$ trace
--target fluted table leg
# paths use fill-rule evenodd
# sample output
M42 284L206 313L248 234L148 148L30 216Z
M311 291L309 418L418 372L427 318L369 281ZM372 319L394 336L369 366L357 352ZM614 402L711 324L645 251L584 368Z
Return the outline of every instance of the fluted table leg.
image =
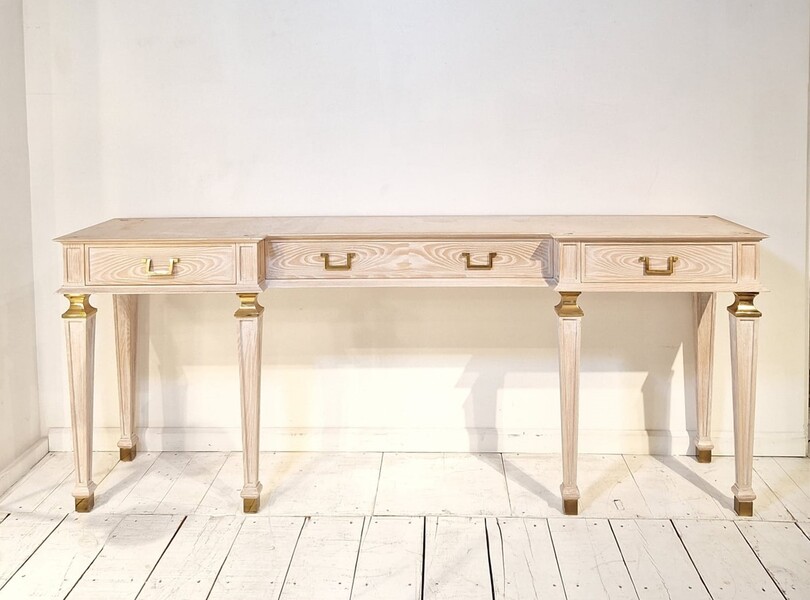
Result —
M259 510L262 485L259 481L259 454L260 406L262 316L264 309L258 302L256 293L238 294L240 301L240 308L234 313L238 321L239 335L238 342L241 400L244 478L244 485L241 493L244 513L255 513Z
M70 303L68 310L62 315L65 327L74 458L76 483L73 491L76 512L89 512L94 507L94 492L96 485L92 479L93 417L94 367L94 348L96 309L89 305L89 294L64 294Z
M579 292L560 292L560 302L555 308L558 318L561 413L562 426L561 430L563 462L563 481L561 486L564 514L569 515L578 515L578 502L580 494L577 484L577 452L579 381L581 338L581 319L585 315L577 303Z

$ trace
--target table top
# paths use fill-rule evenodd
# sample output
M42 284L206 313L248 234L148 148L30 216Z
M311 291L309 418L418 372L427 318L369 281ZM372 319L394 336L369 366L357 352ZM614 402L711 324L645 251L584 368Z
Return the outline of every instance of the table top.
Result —
M757 241L766 238L765 234L716 216L692 215L640 215L634 216L616 215L498 216L333 216L271 217L185 217L112 219L55 239L61 243L91 242L125 242L141 240L162 241L256 241L264 239L414 239L439 238L516 238L547 237L564 240L633 241L655 240L722 241L744 240Z

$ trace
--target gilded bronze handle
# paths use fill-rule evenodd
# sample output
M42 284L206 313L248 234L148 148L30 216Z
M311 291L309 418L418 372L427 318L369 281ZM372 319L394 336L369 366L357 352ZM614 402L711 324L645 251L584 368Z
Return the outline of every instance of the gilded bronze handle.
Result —
M488 255L488 259L487 263L483 264L472 264L471 259L471 255L469 252L465 252L460 255L465 259L465 266L467 270L492 270L493 266L493 260L498 254L494 252L490 252Z
M643 274L646 276L669 276L673 274L675 263L679 260L677 256L670 256L667 260L667 269L650 269L650 258L647 256L641 256L638 260L643 263Z
M149 277L169 277L174 275L174 268L176 264L180 262L180 258L170 258L167 270L153 270L153 262L151 258L145 258L143 260L145 267L146 275Z
M356 254L352 252L346 253L346 262L343 264L335 265L330 262L330 254L325 252L320 254L320 256L324 261L324 269L328 271L347 271L351 270L352 266L352 261L356 256Z

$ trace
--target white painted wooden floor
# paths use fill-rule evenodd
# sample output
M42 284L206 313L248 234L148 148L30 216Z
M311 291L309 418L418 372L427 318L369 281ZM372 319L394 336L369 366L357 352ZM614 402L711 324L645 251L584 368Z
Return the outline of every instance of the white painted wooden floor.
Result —
M273 453L262 455L263 507L255 517L240 514L241 455L237 453L140 453L133 463L118 463L117 453L95 453L96 509L88 515L72 513L72 455L51 453L0 500L0 599L151 599L413 600L520 599L810 599L810 459L762 458L755 460L756 515L751 519L738 519L732 512L733 459L721 457L704 466L690 457L616 456L585 455L580 458L581 517L563 517L557 488L561 479L559 456L505 454Z

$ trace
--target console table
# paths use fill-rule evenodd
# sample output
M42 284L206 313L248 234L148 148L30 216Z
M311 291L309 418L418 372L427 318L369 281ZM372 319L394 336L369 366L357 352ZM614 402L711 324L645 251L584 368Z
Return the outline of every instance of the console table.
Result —
M94 501L92 470L94 336L96 312L88 300L91 293L113 294L121 426L120 459L134 460L138 443L135 427L135 353L139 294L202 293L232 293L238 296L237 322L244 466L243 510L250 513L259 510L259 426L262 319L263 307L256 301L260 291L277 287L392 286L546 286L559 291L558 318L563 476L561 495L565 514L578 513L577 438L580 349L583 313L577 302L582 292L688 292L693 294L696 338L697 458L702 462L711 461L710 413L716 292L732 292L735 298L728 308L730 316L735 456L734 510L741 515L753 514L752 472L758 311L752 301L762 289L759 274L759 243L766 235L714 216L450 216L444 217L318 217L114 219L59 238L63 254L63 292L70 304L64 314L76 479L74 494L76 511L91 511Z

